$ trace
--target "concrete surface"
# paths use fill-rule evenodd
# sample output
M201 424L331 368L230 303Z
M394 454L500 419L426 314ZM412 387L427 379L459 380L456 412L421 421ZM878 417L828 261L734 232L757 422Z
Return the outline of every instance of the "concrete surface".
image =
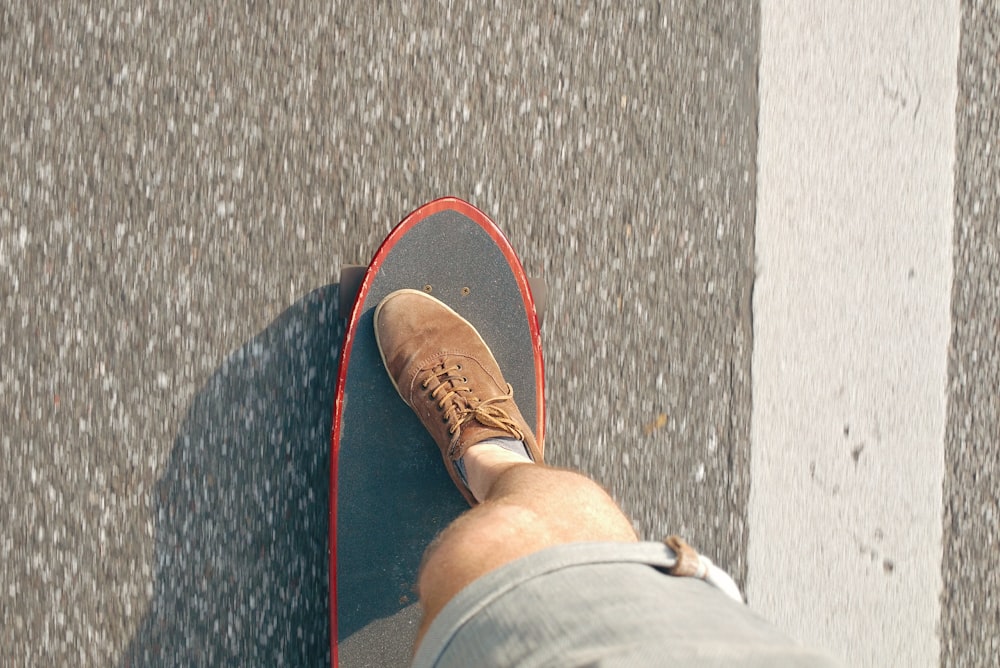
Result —
M3 3L0 9L0 410L3 483L0 489L0 642L11 665L315 665L327 661L326 519L329 415L338 339L335 283L341 263L367 260L390 226L418 204L445 193L466 197L496 218L532 271L548 277L551 301L545 329L551 460L580 466L608 484L650 537L677 530L742 579L746 531L757 32L756 4L724 6L694 2L543 6L446 2L373 8L363 1L311 6L210 1L203 3Z
M854 666L931 665L939 656L941 516L952 262L955 100L960 11L957 2L923 6L901 1L862 6L837 6L765 0L762 7L754 323L751 523L747 597L766 616L801 640L832 649Z

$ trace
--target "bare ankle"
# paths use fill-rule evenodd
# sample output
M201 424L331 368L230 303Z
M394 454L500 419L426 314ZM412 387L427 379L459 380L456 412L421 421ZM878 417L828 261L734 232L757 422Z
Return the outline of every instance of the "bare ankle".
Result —
M471 446L463 456L463 461L469 488L480 503L486 500L497 479L512 466L533 463L530 458L488 441Z

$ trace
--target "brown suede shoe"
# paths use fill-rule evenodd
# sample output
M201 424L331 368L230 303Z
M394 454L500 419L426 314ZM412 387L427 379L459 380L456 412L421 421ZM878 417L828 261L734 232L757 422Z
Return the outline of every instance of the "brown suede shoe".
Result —
M532 459L540 464L543 460L543 452L513 400L513 389L505 380L491 351L473 326L445 304L425 293L407 289L393 292L380 302L374 314L375 335L383 362L400 396L413 409L440 447L446 467L453 481L471 505L478 503L456 472L455 463L470 446L491 438L515 438L523 441Z

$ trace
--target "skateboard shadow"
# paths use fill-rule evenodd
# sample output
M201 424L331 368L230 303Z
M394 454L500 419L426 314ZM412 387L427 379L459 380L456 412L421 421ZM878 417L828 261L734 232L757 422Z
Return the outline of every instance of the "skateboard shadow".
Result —
M250 341L231 354L196 395L180 428L166 468L149 501L156 527L152 603L122 658L122 665L329 665L328 521L330 432L339 347L343 329L338 312L338 287L331 284L307 294Z

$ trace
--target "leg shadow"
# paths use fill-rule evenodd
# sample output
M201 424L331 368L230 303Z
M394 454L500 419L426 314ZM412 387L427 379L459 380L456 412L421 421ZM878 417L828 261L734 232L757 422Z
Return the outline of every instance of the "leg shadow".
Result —
M338 288L333 285L315 290L288 309L266 329L228 357L194 399L178 434L167 467L152 496L151 507L156 522L154 591L151 606L123 657L123 665L329 665L329 598L327 570L330 428L342 327L338 312Z

